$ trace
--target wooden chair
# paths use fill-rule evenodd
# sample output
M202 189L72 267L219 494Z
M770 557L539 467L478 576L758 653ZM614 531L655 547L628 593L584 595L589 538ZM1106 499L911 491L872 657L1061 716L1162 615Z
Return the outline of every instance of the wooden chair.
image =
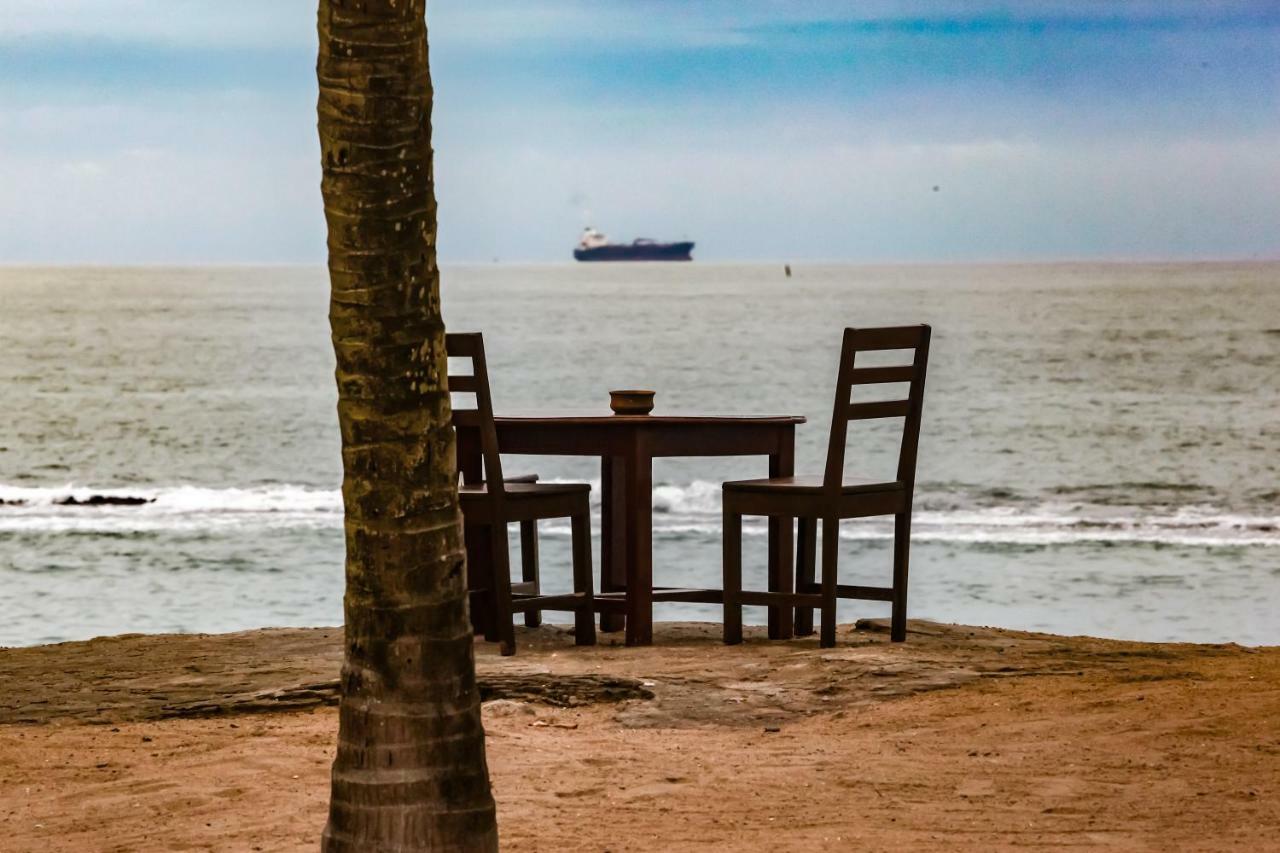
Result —
M813 634L813 607L822 608L820 646L831 647L835 641L836 601L840 598L892 601L891 640L905 641L910 528L918 442L931 328L926 325L888 328L845 329L824 476L776 478L728 482L723 485L724 539L724 641L730 644L742 642L742 605L796 606L795 633L802 636ZM767 592L742 591L741 574L742 518L745 514L799 519L795 592L773 589ZM837 584L839 520L882 515L895 516L892 587L870 587ZM904 418L896 478L892 483L846 478L844 472L846 440L849 420ZM908 398L890 401L852 402L853 386L908 382ZM886 367L855 367L859 351L913 350L910 365ZM823 520L822 582L815 583L816 528L818 519Z
M574 611L576 644L593 646L596 642L592 585L589 484L544 484L531 477L504 481L491 400L482 336L478 333L446 334L446 349L449 357L471 359L472 373L447 376L449 392L469 392L475 394L475 409L453 409L454 427L478 431L483 464L483 478L469 482L466 477L459 489L459 500L466 525L486 529L491 553L487 555L491 571L487 589L494 629L503 655L515 654L513 613L524 612L528 624L537 625L540 610ZM537 574L536 520L568 517L571 521L573 594L542 595ZM521 522L524 581L513 587L510 574L508 523Z

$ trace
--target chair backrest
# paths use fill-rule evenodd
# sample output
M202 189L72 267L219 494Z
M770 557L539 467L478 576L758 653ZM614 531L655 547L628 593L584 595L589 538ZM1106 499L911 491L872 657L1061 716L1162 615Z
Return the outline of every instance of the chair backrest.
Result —
M931 332L931 326L923 325L859 329L847 327L844 332L824 479L824 492L837 495L842 487L848 426L850 420L900 418L904 419L896 478L909 492L913 492L924 388ZM890 384L905 383L909 386L905 399L859 402L852 400L854 386ZM858 352L912 350L911 363L897 366L858 367L856 363Z
M451 367L447 377L447 388L450 393L473 393L475 397L475 408L458 408L455 403L452 412L455 429L471 428L478 434L483 462L483 475L490 496L500 501L504 493L502 469L492 405L482 333L446 333L446 354L451 359L470 359L471 373L454 373Z

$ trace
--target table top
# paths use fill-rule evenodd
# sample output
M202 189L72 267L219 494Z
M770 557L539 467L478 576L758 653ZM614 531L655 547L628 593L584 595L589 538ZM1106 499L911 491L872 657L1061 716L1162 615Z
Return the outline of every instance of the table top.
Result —
M518 412L499 413L494 416L496 423L507 425L555 425L622 426L754 425L798 425L806 422L806 417L795 415L767 415L763 414L729 415L682 413L663 413L640 415L620 415L609 412L562 412L546 411Z

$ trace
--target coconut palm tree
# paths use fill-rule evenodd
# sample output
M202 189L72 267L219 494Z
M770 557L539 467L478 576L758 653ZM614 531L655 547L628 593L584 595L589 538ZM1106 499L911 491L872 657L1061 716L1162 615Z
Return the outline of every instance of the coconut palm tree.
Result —
M456 492L455 449L446 384L445 330L441 319L430 121L433 96L428 67L425 0L319 0L318 110L331 287L330 321L337 366L346 520L345 656L337 754L333 765L330 812L321 847L327 852L497 850L495 811L487 773L467 604L464 551Z

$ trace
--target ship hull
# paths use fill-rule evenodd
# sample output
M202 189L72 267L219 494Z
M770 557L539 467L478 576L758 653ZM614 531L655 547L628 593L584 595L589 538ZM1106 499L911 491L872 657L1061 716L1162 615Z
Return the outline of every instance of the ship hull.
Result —
M652 243L642 243L629 245L613 244L586 249L574 249L575 260L586 262L605 261L692 261L691 253L695 245L692 241L666 244Z

